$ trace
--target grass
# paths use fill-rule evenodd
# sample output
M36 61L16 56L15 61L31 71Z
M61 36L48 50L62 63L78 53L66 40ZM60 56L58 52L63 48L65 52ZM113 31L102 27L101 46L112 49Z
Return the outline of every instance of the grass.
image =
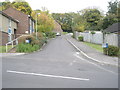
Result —
M68 34L68 32L62 32L63 35Z
M0 53L5 53L6 51L6 46L0 46ZM8 49L9 51L12 47L12 45L8 45Z
M85 44L95 49L100 52L103 52L103 49L101 45L90 43L86 42L82 42Z

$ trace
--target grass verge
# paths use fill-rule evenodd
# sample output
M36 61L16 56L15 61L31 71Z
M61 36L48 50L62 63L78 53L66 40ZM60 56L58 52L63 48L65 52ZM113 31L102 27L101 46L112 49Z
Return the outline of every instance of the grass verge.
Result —
M98 51L103 53L103 49L101 45L90 43L86 42L82 42L85 44L97 50Z
M6 53L6 46L0 46L0 53ZM8 49L9 51L12 47L12 45L8 45Z

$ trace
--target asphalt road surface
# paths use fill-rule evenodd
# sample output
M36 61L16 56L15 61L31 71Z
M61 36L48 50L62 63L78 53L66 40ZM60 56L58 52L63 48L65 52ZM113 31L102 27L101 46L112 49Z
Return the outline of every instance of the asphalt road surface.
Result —
M58 37L52 40L46 45L44 47L41 51L36 52L24 55L11 57L4 57L2 62L3 68L2 67L3 73L2 72L3 78L2 76L3 85L2 83L3 88L117 88L118 86L118 80L117 67L105 65L102 65L91 61L78 52L76 50L66 39L67 36L58 36Z

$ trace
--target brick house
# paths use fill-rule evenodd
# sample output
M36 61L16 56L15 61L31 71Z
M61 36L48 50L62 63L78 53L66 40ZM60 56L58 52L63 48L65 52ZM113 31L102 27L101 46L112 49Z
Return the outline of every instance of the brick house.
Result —
M25 34L30 34L34 33L34 29L35 21L31 16L26 14L22 12L17 10L17 9L10 7L4 10L3 11L3 12L12 17L15 19L17 19L19 21L18 26L18 27L15 33L16 37L20 37L18 36Z
M8 42L14 39L15 39L15 33L17 30L18 25L19 21L11 17L4 13L5 12L0 11L0 23L1 21L0 26L0 37L1 35L0 40L0 45L4 45Z
M54 26L55 24L53 31L56 33L61 33L61 35L63 31L60 24L58 22L54 21Z

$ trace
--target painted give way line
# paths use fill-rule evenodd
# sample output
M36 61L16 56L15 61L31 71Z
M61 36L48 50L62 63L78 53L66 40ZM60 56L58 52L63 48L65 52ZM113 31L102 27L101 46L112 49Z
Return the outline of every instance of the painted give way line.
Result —
M89 81L89 79L81 78L72 77L64 76L51 75L45 74L35 73L23 72L19 71L15 71L7 70L8 74L9 73L22 74L27 75L40 76L46 77L57 78L67 79L76 80Z

